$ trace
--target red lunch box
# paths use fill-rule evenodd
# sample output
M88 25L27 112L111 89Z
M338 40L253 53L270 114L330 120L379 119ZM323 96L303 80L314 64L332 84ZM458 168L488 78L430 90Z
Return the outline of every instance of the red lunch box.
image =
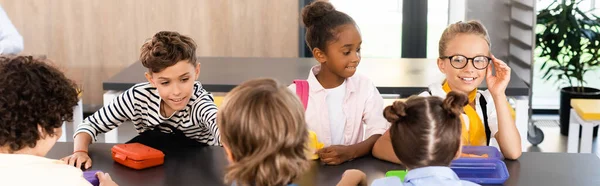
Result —
M113 160L125 166L138 170L156 166L164 164L164 153L158 150L139 143L130 143L128 144L119 144L112 147L112 156Z

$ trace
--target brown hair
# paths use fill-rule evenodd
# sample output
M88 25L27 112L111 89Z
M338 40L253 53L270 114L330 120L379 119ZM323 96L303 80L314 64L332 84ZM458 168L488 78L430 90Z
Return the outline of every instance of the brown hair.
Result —
M189 64L196 65L196 43L189 37L180 34L176 32L166 31L162 31L155 34L151 39L144 43L141 49L140 60L144 67L148 68L151 72L156 73L161 71L168 67L172 66L183 60L188 60Z
M218 113L217 119L222 143L230 149L233 161L227 169L225 179L227 183L234 182L238 185L286 185L290 183L298 176L308 169L309 161L306 154L308 137L303 107L297 96L290 91L284 86L278 84L274 79L257 79L244 82L232 90L224 99L223 104Z
M444 56L448 42L453 39L456 35L461 34L474 34L482 37L488 44L491 47L490 39L486 28L479 21L471 20L472 21L464 22L460 21L456 23L449 25L443 32L441 37L439 41L439 56Z
M27 147L34 148L38 140L43 137L38 130L39 125L45 134L51 136L55 135L54 129L61 127L64 121L71 121L73 116L73 107L77 105L78 99L78 94L75 83L67 78L63 73L54 67L49 65L50 61L29 56L0 56L0 147L7 146L9 153L20 150Z
M310 49L318 48L326 54L326 47L328 42L337 40L336 36L339 31L335 29L339 26L347 24L355 24L354 20L351 17L344 13L336 10L331 3L324 1L315 1L308 5L303 8L301 12L303 22L306 28L305 39L306 37L306 42Z
M461 133L462 127L460 118L463 108L468 102L468 96L457 92L450 92L444 100L438 97L411 97L405 102L397 101L384 109L384 116L392 125L390 128L390 133L393 149L398 158L407 168L412 169L428 166L448 166L455 156L459 149L461 141Z

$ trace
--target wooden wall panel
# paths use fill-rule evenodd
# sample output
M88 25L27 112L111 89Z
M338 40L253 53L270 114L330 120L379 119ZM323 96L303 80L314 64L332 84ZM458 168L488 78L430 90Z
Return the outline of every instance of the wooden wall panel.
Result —
M198 44L197 55L203 56L260 57L297 57L299 16L298 9L298 1L293 0L165 0L0 0L0 4L6 11L13 23L24 37L25 49L22 54L46 55L51 59L84 89L84 104L102 105L102 82L137 60L140 46L156 32L163 30L173 30L192 37Z

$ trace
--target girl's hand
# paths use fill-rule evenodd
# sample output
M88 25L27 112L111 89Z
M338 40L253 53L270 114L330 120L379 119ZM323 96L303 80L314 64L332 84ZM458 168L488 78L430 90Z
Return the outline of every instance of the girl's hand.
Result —
M497 59L494 55L491 56L492 60L493 65L494 64L495 68L495 72L496 76L492 75L492 65L488 65L487 70L486 80L488 88L488 89L492 95L504 94L510 80L511 73L511 69L506 63L501 60Z

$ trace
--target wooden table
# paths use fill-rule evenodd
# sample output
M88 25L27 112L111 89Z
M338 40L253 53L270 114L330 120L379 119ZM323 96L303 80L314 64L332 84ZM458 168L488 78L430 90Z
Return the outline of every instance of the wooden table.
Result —
M165 165L143 170L134 170L114 162L111 157L110 148L115 144L103 143L91 144L89 151L94 164L91 170L101 170L110 174L113 179L121 186L138 185L151 186L174 185L225 185L222 180L227 162L223 148L219 147L204 147L192 148L177 152L166 152ZM595 186L600 185L600 159L595 154L551 153L524 153L517 161L505 160L510 176L504 185L509 186L570 186ZM375 179L382 178L387 171L404 169L403 166L378 160L369 155L337 166L329 166L323 165L313 160L310 170L295 182L301 186L330 185L336 185L344 171L348 169L359 169L366 173L369 185ZM70 154L73 150L73 143L58 142L46 157L58 159Z

